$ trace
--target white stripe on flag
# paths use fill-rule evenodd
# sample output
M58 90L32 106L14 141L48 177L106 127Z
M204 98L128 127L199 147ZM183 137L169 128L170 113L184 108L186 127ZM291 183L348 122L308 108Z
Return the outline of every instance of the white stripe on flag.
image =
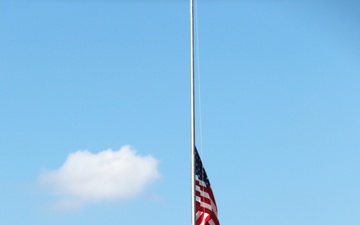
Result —
M197 174L196 177L196 181L198 181L199 182L201 186L207 187L206 183L198 178Z
M209 193L202 190L201 189L197 184L196 186L196 191L199 191L200 195L206 198L210 199L210 195L208 194Z
M208 224L211 225L216 225L212 219L208 221Z
M196 197L196 201L200 203L200 206L203 206L201 207L206 208L212 211L213 211L213 210L210 204L204 203L206 202L201 202L201 199L198 197Z

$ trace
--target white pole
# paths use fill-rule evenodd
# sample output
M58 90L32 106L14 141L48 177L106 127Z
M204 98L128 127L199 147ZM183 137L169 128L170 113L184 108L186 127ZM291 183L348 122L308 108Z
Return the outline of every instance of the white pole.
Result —
M191 223L192 225L196 225L196 200L195 193L196 195L195 184L195 111L194 88L194 9L193 0L190 0L190 62L190 87L190 94L191 98L190 102L191 106L191 111L190 115L191 119Z

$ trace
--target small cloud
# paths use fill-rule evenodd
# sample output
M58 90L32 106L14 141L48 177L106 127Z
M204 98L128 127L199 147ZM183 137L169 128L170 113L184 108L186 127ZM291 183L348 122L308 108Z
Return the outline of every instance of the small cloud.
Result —
M110 149L95 154L85 150L72 153L68 156L64 163L59 169L46 171L39 176L39 184L47 189L52 193L60 197L59 201L54 205L58 208L67 209L80 207L88 203L106 201L119 201L137 196L142 193L147 186L152 182L158 179L160 176L157 168L158 162L154 157L137 155L135 150L128 146L123 146L120 150L116 151Z

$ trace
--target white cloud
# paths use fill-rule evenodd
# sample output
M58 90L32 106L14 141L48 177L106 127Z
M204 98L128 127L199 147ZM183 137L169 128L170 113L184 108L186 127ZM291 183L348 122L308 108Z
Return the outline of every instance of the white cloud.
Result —
M129 146L124 146L118 151L107 150L94 154L88 151L78 151L69 155L64 163L59 169L47 171L42 174L39 179L40 185L48 189L53 193L61 197L56 204L57 207L64 208L68 208L79 207L87 203L103 201L118 201L137 196L152 182L160 177L157 167L158 162L154 157L137 155L135 151Z

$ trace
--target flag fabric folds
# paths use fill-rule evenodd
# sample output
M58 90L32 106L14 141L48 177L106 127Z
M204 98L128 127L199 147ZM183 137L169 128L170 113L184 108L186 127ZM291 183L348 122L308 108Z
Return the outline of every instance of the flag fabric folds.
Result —
M196 194L196 225L220 225L218 218L217 208L214 196L211 188L210 183L197 150L195 149L195 172Z

